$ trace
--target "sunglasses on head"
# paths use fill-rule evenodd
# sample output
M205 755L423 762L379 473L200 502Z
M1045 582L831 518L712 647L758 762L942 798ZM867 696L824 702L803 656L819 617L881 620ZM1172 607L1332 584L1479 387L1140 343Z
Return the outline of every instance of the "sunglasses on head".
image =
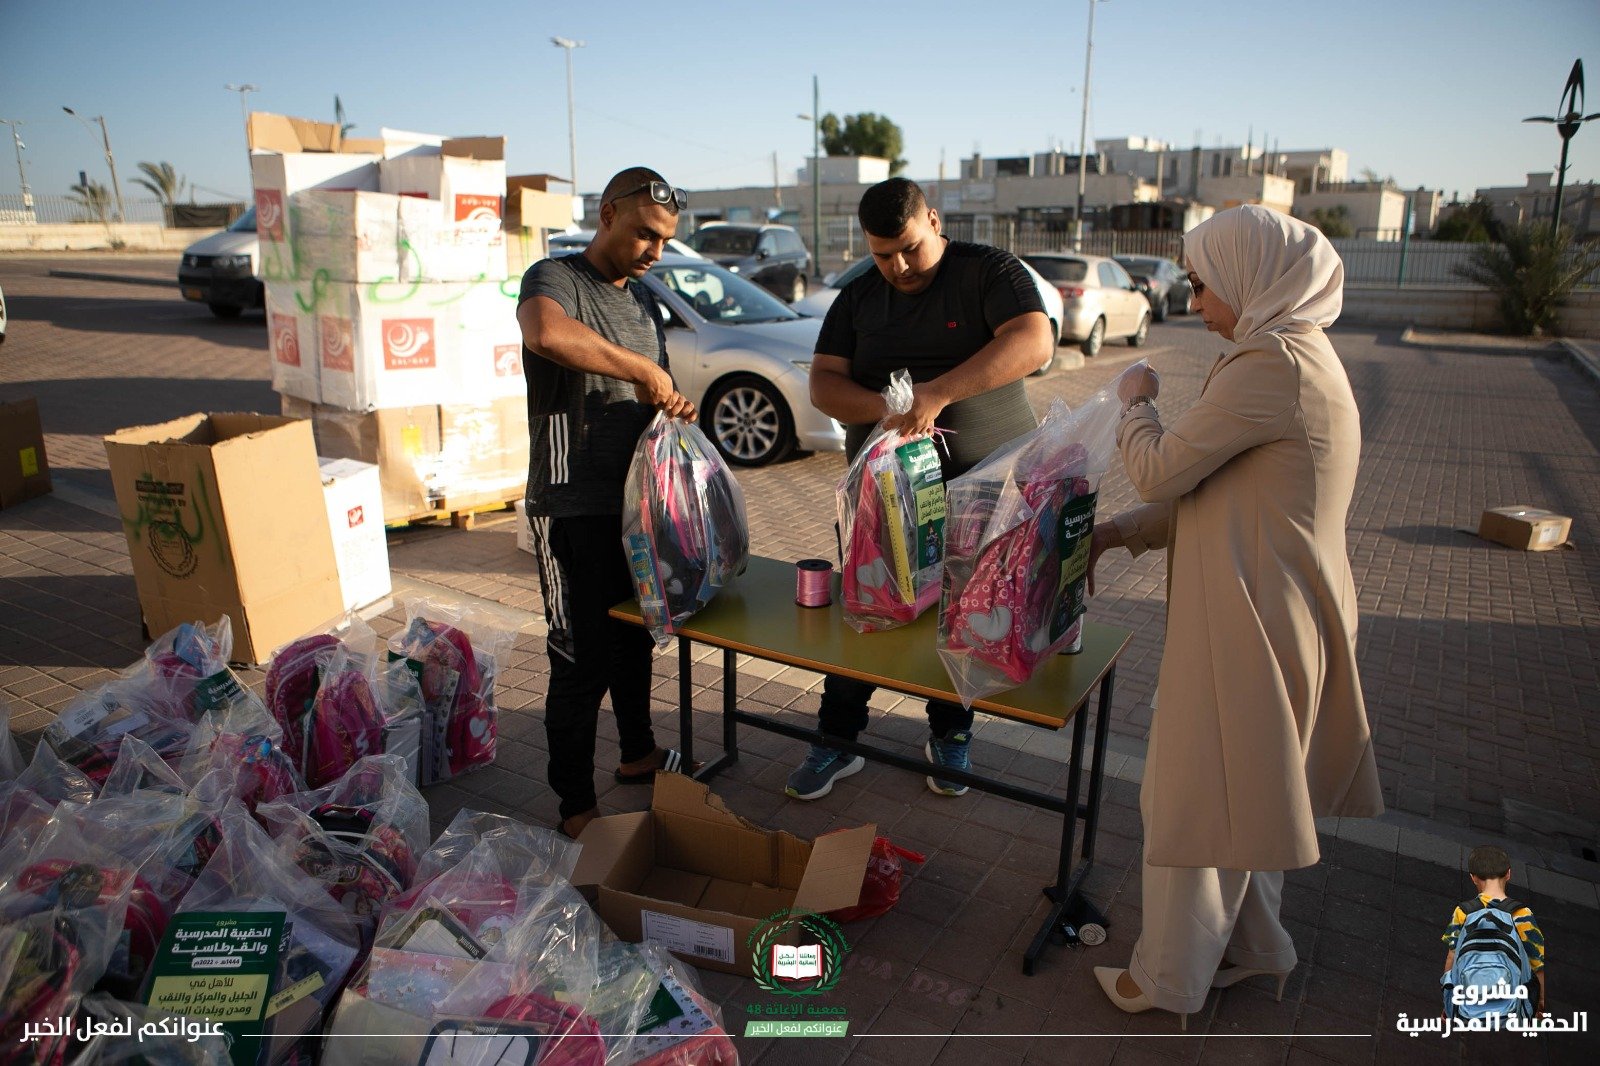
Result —
M680 211L686 208L688 203L688 195L684 189L672 187L666 181L654 180L646 183L623 194L613 197L612 202L647 191L654 202L672 207L674 211Z

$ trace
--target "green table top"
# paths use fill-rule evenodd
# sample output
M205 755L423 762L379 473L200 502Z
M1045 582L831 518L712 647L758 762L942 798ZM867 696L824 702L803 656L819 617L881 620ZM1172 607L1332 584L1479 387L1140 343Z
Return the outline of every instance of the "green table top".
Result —
M883 632L857 634L842 619L838 572L834 573L833 604L822 609L797 606L795 564L752 555L746 572L721 591L707 607L687 620L679 635L696 641L796 667L849 677L921 697L958 701L946 669L936 651L938 609L930 609L910 625ZM1115 662L1131 639L1131 630L1086 621L1081 653L1051 657L1027 684L974 702L973 708L1001 717L1061 729ZM613 617L642 624L638 603L632 599L610 610Z

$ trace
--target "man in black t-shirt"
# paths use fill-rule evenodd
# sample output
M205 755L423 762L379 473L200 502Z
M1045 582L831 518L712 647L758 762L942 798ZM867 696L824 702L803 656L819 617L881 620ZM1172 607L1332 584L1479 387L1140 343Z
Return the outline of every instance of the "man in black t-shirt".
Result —
M545 713L550 785L560 798L560 831L575 838L598 812L592 772L599 705L609 690L622 749L617 779L649 781L656 770L678 770L682 756L656 747L650 720L652 638L647 630L610 619L609 608L635 594L622 543L621 515L625 482L635 445L657 410L693 421L695 406L676 390L669 369L656 300L638 281L660 257L688 198L648 168L634 167L615 175L604 189L596 237L582 253L535 263L524 275L517 315L523 338L530 435L530 466L526 501L544 603L551 675Z
M967 472L1000 445L1037 427L1022 381L1049 358L1055 341L1035 283L1015 255L993 248L941 237L939 217L913 181L895 177L868 189L857 211L877 266L845 287L829 309L818 338L810 379L811 402L820 410L846 424L846 456L852 460L879 421L905 435L925 434L935 428L949 430L942 462L946 480ZM825 682L820 709L821 732L853 741L866 726L872 685L830 675ZM955 703L930 700L928 758L938 765L967 770L973 713ZM862 758L815 745L806 760L788 779L788 795L806 800L826 795L836 780L862 769ZM909 369L916 395L910 412L889 418L881 392L898 369ZM963 795L967 786L929 776L928 787L941 795Z

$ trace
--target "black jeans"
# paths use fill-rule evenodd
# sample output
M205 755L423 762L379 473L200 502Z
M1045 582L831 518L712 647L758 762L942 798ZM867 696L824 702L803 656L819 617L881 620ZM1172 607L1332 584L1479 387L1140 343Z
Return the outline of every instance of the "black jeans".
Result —
M551 674L544 721L549 753L548 780L559 799L562 819L596 808L594 763L599 706L609 690L619 734L622 763L647 757L656 747L650 717L653 640L647 629L609 618L610 608L635 595L622 544L621 515L556 518L529 517L549 630L547 643Z
M868 702L876 686L849 678L827 675L824 682L819 714L821 732L853 741L867 728L869 715ZM973 723L973 712L958 703L936 700L927 700L927 713L931 732L942 738L953 730L970 730Z

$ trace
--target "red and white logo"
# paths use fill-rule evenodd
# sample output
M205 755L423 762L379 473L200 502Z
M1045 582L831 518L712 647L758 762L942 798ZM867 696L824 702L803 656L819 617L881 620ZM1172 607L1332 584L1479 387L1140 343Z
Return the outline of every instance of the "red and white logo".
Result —
M391 370L430 368L437 366L434 339L434 321L429 319L404 319L384 320L382 327L382 337L385 368Z
M523 369L521 357L521 349L519 345L497 345L494 349L494 360L495 376L500 377L520 377L523 373Z
M284 200L282 191L271 189L257 189L255 195L258 237L263 240L281 243L284 239Z
M299 368L302 364L295 318L274 317L271 327L270 346L274 358L278 363Z
M347 512L347 520L349 528L355 528L364 524L364 508L361 504L351 508Z
M454 213L455 221L491 222L498 223L502 216L502 199L499 195L476 194L455 194L454 199Z
M354 371L354 334L351 320L335 316L323 315L318 318L320 362L323 369L349 373Z

